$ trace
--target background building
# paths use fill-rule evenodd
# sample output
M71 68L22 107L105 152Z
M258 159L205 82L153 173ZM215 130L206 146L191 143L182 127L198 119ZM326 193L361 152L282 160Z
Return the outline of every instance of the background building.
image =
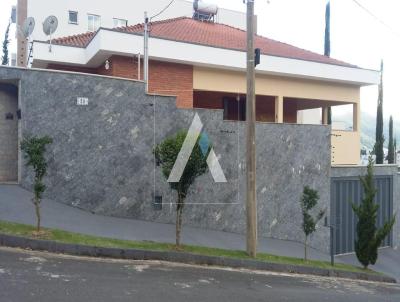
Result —
M167 9L170 0L153 0L139 1L115 0L111 1L105 0L56 0L18 0L17 9L17 23L21 28L27 17L33 17L36 22L36 27L31 38L33 40L46 40L49 38L43 33L42 26L43 21L50 15L56 16L58 20L58 29L52 38L67 36L95 31L101 27L106 28L111 28L137 24L144 22L144 11L148 12L149 17L155 16L165 8L167 8L158 19L163 19L184 16L192 17L193 13L193 1L179 0L174 1ZM216 17L216 21L222 23L235 27L244 29L246 25L246 18L244 13L225 9L219 8ZM27 59L26 56L28 50L27 43L22 35L18 35L18 66L26 66Z

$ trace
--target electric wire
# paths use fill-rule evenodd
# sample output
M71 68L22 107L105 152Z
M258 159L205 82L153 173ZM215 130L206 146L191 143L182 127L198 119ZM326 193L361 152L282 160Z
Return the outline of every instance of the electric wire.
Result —
M175 1L176 0L171 0L169 4L165 7L158 13L154 15L151 18L150 16L150 20L151 20L157 17L166 11Z
M399 38L400 38L400 33L395 30L385 22L377 16L370 10L364 6L357 0L352 0L357 6L363 10L373 18L379 23L385 27L389 30L395 35Z

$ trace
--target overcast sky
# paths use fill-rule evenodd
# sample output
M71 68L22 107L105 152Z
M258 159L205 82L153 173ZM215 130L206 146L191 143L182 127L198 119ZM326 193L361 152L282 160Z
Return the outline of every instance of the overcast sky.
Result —
M400 120L400 94L398 93L400 85L400 77L397 72L400 68L400 20L398 16L400 12L400 0L356 0L376 16L379 20L374 18L356 4L354 0L331 0L331 56L338 59L369 69L379 69L380 59L384 59L385 66L384 81L384 116L394 115L395 119ZM324 45L324 24L326 0L256 0L256 13L258 17L258 34L268 37L319 53L323 53ZM377 87L362 88L361 100L362 104L362 110L374 115L376 110L377 92ZM16 0L0 0L0 38L2 42L10 13L11 5L16 3ZM222 7L236 10L245 11L245 5L242 0L209 0Z

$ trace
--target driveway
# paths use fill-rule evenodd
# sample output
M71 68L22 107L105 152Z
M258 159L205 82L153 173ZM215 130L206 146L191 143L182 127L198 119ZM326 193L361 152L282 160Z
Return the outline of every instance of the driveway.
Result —
M51 200L45 199L42 203L42 225L45 227L62 229L68 231L98 236L128 240L175 243L175 225L97 215ZM16 185L0 185L0 220L29 224L35 225L34 209L31 202L32 194ZM239 234L188 227L184 226L182 233L182 240L184 244L204 246L237 250L245 250L245 236ZM302 243L261 237L259 241L259 251L277 255L295 257L302 257L304 252ZM381 250L379 261L375 269L400 279L400 252L392 249ZM311 248L309 254L310 259L330 261L329 255ZM359 265L353 256L339 256L336 261Z
M383 248L379 251L377 263L369 268L377 271L382 272L395 278L400 284L400 250L391 248ZM344 263L355 265L360 265L355 254L351 254L349 255L337 256L338 260Z

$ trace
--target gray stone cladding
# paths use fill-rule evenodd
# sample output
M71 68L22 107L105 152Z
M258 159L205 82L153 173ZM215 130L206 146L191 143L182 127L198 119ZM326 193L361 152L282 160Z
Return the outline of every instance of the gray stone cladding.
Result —
M20 107L22 111L21 135L50 135L54 140L48 151L49 165L46 183L48 189L46 196L60 202L100 214L170 223L175 223L174 203L176 196L170 189L154 159L153 152L154 143L158 143L180 130L188 130L196 112L204 124L204 131L208 136L227 179L227 183L215 183L209 172L197 178L187 197L183 224L197 227L241 233L245 233L245 126L243 122L223 121L223 110L192 110L176 109L175 98L145 94L144 84L140 82L83 74L9 68L0 68L0 80L13 79L19 83ZM258 123L256 128L257 144L257 186L259 235L288 240L303 241L299 201L304 186L309 185L320 193L320 208L325 208L329 217L330 189L330 130L329 126ZM324 251L329 251L329 231L320 222L316 233L311 237L311 246ZM21 185L31 189L32 173L21 164ZM162 196L162 209L157 209L154 204L155 196ZM78 98L87 98L89 105L77 105Z

